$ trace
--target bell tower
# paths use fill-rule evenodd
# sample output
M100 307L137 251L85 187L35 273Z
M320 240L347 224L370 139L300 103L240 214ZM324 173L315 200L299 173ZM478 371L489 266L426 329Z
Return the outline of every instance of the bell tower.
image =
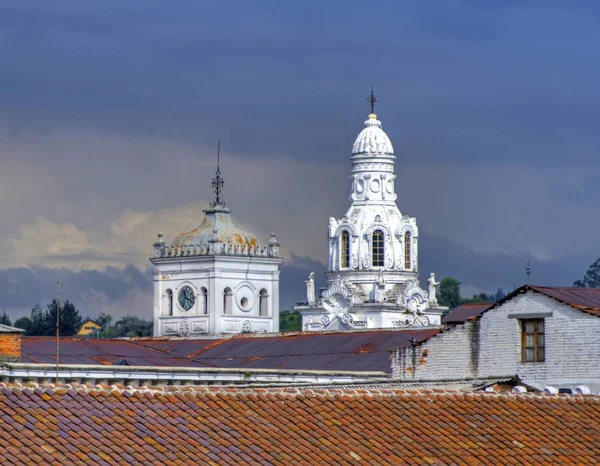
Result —
M396 158L392 144L374 112L377 99L372 91L367 99L371 107L371 111L354 143L350 161L352 167L350 177L350 205L345 215L340 219L329 217L329 255L327 277L327 288L321 297L306 305L296 307L303 314L303 323L306 330L323 330L335 328L395 328L436 325L440 325L440 316L445 309L437 305L435 284L427 291L420 288L418 278L418 243L419 233L416 218L403 215L396 204L395 182L396 178L394 167Z

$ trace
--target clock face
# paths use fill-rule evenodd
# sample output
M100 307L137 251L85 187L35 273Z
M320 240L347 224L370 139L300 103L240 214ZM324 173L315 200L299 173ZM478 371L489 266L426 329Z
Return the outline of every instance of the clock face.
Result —
M186 285L180 291L178 296L178 300L181 307L186 311L192 308L193 304L194 306L195 298L194 293L191 287Z

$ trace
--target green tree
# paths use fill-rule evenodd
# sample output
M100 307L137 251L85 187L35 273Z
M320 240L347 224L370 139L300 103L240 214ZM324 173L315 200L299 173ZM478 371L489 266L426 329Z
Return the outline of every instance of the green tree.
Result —
M18 319L14 322L14 327L24 330L26 334L29 334L29 332L31 325L31 320L27 317L25 316Z
M153 332L153 322L151 321L140 319L139 317L127 315L116 322L114 327L109 328L106 336L110 338L119 337L137 337L152 336Z
M3 312L0 316L0 324L6 325L8 326L12 326L11 321L7 313L6 314L6 310L3 310Z
M76 334L82 324L82 318L75 306L67 300L62 302L60 308L60 315L59 330L61 336L71 336ZM54 298L47 306L47 312L45 313L46 327L46 335L54 335L56 331L56 320L57 302Z
M443 306L447 306L451 309L457 307L461 303L460 288L461 283L457 280L451 277L447 277L440 281L440 288L439 303Z
M289 310L280 312L279 319L280 331L283 332L299 331L302 330L302 318L301 314L297 311L290 311Z
M600 288L600 258L590 265L587 271L582 280L578 280L573 283L573 286L577 287L586 288Z
M105 337L108 330L113 319L112 315L105 313L100 313L96 320L95 320L102 328L100 331L100 335Z
M26 335L35 336L42 336L48 334L46 317L43 309L37 304L31 309L30 320L30 324Z

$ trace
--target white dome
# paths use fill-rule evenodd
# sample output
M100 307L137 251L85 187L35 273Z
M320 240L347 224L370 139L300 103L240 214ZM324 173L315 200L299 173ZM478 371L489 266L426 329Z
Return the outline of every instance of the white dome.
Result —
M370 114L368 119L365 123L365 127L357 137L354 143L352 155L369 154L393 155L394 153L392 144L388 136L381 128L381 122L377 118L375 114Z

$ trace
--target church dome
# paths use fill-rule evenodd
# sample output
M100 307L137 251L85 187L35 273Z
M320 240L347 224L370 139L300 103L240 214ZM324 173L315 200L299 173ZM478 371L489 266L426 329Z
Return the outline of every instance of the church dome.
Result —
M220 242L225 244L244 247L248 245L248 250L252 247L257 247L257 240L255 236L237 228L233 225L229 209L223 208L214 208L205 211L205 216L201 224L194 230L178 235L173 241L171 245L174 248L183 248L191 246L209 247L210 242Z
M357 137L354 143L352 153L354 155L368 154L379 155L393 155L394 153L392 144L388 136L382 129L381 122L377 118L373 112L365 123L365 129L363 129Z

